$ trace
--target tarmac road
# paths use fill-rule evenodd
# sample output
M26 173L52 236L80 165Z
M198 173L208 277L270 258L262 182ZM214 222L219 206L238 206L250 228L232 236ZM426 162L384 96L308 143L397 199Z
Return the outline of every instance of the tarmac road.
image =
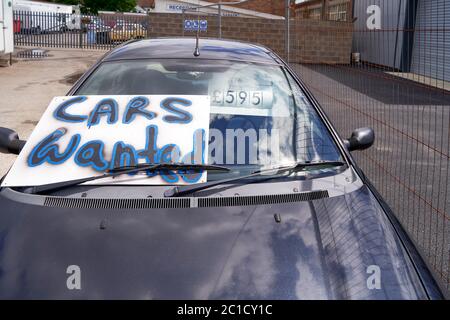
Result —
M76 80L99 58L103 55L105 51L91 50L63 49L50 49L48 53L49 57L34 60L19 59L10 67L0 67L0 126L10 128L16 131L21 139L27 139L51 100L55 96L65 95ZM15 159L14 155L0 154L0 177L5 174ZM21 49L16 47L16 51Z
M294 65L295 69L313 93L342 137L347 139L354 129L369 126L375 130L376 140L375 144L371 149L353 154L357 162L389 205L408 232L422 250L426 259L436 272L437 277L441 278L443 285L449 289L450 229L450 92L437 89L390 75L381 70L362 66L357 67L335 65Z

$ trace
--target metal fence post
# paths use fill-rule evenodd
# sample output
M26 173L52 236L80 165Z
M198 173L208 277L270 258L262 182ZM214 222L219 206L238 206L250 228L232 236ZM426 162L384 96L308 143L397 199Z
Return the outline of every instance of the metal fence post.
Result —
M286 59L289 64L290 58L290 0L286 0L285 22L285 47Z
M219 35L219 39L223 38L222 37L222 6L219 2L218 7L218 19Z
M146 38L150 38L151 28L152 28L150 15L148 12L147 17L147 22L146 27L147 31L146 31L147 33Z
M182 34L183 38L185 35L185 9L182 9Z
M83 24L82 17L80 17L80 23L79 38L79 47L82 48L83 32Z

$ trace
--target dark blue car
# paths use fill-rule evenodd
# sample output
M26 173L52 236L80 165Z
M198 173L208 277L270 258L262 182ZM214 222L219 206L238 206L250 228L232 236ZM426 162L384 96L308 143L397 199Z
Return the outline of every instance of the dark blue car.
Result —
M350 152L369 148L374 143L374 133L370 128L356 129L348 140L341 139L314 98L287 64L268 48L240 42L200 39L198 55L194 55L196 39L174 38L132 41L114 49L97 62L70 90L68 96L196 96L209 97L209 155L203 161L182 163L144 158L121 160L104 170L100 168L89 178L72 179L40 185L33 183L37 176L30 175L27 184L0 187L0 298L65 299L135 298L142 299L443 299L440 289L412 243L382 199L352 159ZM0 133L0 152L19 154L25 144L12 130L1 128ZM104 182L102 177L131 177L139 173L148 177L163 176L168 183L152 185L110 179ZM170 183L170 177L190 177L207 172L207 181L184 184Z

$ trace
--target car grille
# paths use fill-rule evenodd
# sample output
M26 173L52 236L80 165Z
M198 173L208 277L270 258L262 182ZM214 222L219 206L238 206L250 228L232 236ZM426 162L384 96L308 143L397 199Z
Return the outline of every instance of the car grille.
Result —
M160 198L138 199L109 199L87 198L45 197L44 205L50 207L73 208L117 209L152 209L183 208L210 207L250 206L257 205L261 205L310 201L329 197L328 191L315 191L311 192L287 194L249 196L220 197L188 198Z

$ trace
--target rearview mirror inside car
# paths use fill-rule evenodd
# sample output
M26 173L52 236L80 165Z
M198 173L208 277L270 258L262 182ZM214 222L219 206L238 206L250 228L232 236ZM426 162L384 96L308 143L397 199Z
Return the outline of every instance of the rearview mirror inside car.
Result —
M373 129L371 128L360 128L353 131L350 138L348 140L344 140L344 143L349 151L362 150L368 149L369 148L374 144L375 138L375 134Z
M6 128L0 127L0 153L13 154L19 154L25 144L26 141L20 140L18 134L14 131L10 129Z

